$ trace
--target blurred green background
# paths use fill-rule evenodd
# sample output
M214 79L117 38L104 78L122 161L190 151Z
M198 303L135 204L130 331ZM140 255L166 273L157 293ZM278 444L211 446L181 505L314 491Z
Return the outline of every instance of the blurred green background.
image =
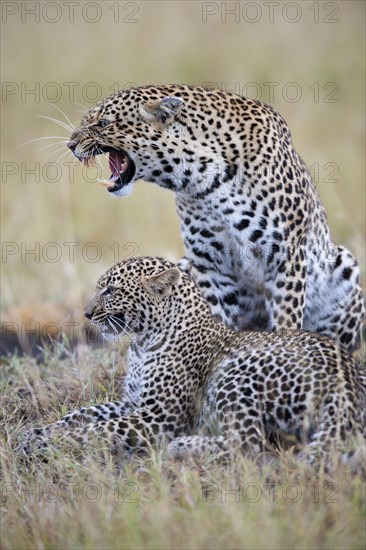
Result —
M95 180L95 169L84 170L61 145L40 149L59 140L45 139L22 145L30 140L51 136L68 139L69 131L39 116L54 117L68 123L55 107L63 110L76 125L84 110L98 99L130 84L186 83L199 85L213 83L219 87L261 99L279 110L290 126L295 146L315 175L319 192L325 204L334 241L345 244L356 256L365 274L365 2L347 1L337 2L202 2L198 1L76 2L73 7L64 2L2 2L2 86L1 151L2 155L1 218L3 249L2 289L2 319L14 322L24 321L28 328L51 320L61 323L70 318L79 319L86 299L92 292L98 276L116 260L132 254L162 255L172 259L178 258L183 252L173 195L150 184L138 182L132 195L124 199L113 198Z

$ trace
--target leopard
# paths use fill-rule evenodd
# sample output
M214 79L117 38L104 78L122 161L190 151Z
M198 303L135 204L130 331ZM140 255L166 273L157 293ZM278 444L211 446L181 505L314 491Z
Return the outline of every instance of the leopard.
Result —
M18 447L18 452L28 456L46 451L50 446L72 441L83 447L96 438L106 444L109 452L123 460L165 447L168 459L176 460L231 457L237 453L254 458L274 451L285 440L298 442L297 456L317 468L330 464L332 457L346 445L366 436L366 376L356 356L326 335L291 329L279 329L275 331L234 331L212 315L210 307L192 278L174 263L159 257L137 257L117 263L100 277L94 295L85 308L85 315L107 340L129 336L128 367L121 400L82 408L45 427L32 428Z
M283 117L272 107L258 100L239 96L233 92L197 86L171 84L133 87L118 92L100 101L87 110L78 127L74 127L67 145L76 158L88 165L100 154L108 154L111 177L104 182L110 194L117 197L129 195L137 179L150 182L175 193L176 203L186 255L181 264L196 282L210 305L212 313L233 329L274 330L281 328L292 328L325 334L339 341L351 351L359 349L365 308L359 268L355 258L347 249L332 242L325 211L309 170L294 148L290 131Z

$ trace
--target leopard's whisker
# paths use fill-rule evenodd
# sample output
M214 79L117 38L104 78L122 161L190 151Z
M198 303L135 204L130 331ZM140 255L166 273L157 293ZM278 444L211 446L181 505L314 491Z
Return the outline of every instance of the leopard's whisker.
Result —
M50 117L42 115L38 115L38 118L42 118L43 119L48 120L57 124L65 129L70 132L71 132L75 129L72 127L71 127L62 121L59 120L52 117Z
M127 323L123 323L125 324L125 328L124 326L120 324L122 322L114 316L113 315L109 315L109 317L111 317L112 322L120 328L123 334L127 335L125 336L130 336L131 331L130 328ZM127 326L127 330L126 328Z
M119 334L116 328L113 324L111 320L110 320L108 316L107 319L108 323L114 332L114 333L115 334L114 341L118 341L119 337Z
M39 152L46 149L53 147L55 147L61 144L63 144L64 147L67 142L67 140L60 140L60 141L46 145L36 150L35 152Z
M109 316L116 325L121 328L121 330L128 334L127 330L131 330L128 324L115 317L115 316L110 314Z
M64 155L69 154L69 151L65 151L65 148L63 147L49 153L45 159L46 160L52 156L59 153L63 152L65 154L62 156L66 156Z
M60 163L61 159L62 159L66 156L72 153L70 151L66 150L64 153L59 156L55 162L58 164ZM52 155L51 153L50 157ZM48 156L47 158L49 158Z
M47 139L60 139L65 140L69 139L65 136L45 136L43 137L35 138L27 141L21 144L17 147L16 146L16 150L22 147L31 143Z
M124 327L120 325L112 315L108 315L108 319L110 323L112 323L113 326L116 332L118 332L117 329L118 326L120 328L122 332L126 332L125 331Z
M83 109L83 113L84 115L87 110L88 112L89 107L81 104L77 102L74 102L74 104L82 108Z
M96 156L95 158L97 162L97 163L100 168L102 172L102 174L104 173L107 177L109 180L109 174L108 172L103 165L99 156Z
M108 315L107 318L106 317L108 323L114 332L117 333L117 329L116 328L109 317Z
M50 105L60 112L69 123L72 130L74 130L76 127L67 116L63 110L55 105L56 104L51 103Z

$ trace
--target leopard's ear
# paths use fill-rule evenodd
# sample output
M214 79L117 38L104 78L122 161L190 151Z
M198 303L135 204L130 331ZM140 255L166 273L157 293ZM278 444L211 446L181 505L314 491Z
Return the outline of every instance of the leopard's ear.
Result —
M181 277L181 273L179 269L175 268L171 268L164 271L158 274L147 277L142 277L142 283L148 292L153 295L156 300L160 300L171 293L173 286L178 283Z
M158 122L162 124L166 125L173 121L180 111L184 103L183 99L179 97L167 96L160 100L140 105L140 111L142 115L146 120Z

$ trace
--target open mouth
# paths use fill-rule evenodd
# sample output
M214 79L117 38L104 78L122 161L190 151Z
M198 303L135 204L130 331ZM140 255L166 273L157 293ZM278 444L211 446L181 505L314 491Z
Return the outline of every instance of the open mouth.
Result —
M123 151L111 151L109 154L109 167L112 174L111 175L110 180L106 182L106 186L109 192L114 192L118 190L129 183L133 178L135 174L136 168L134 163L127 153Z
M109 192L116 192L132 181L136 171L136 167L133 161L125 151L121 150L99 148L104 153L109 153L109 166L111 173L110 180L101 180L101 183L106 187ZM91 163L90 158L84 162L89 165Z

